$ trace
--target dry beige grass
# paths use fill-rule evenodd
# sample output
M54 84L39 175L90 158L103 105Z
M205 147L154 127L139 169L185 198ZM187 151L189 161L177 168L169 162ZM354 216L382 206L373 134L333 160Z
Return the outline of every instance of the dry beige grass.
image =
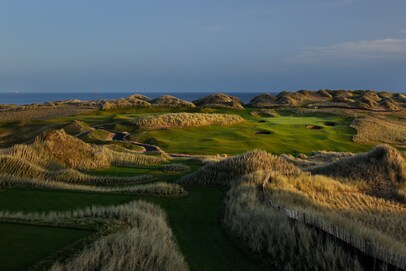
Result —
M222 108L239 109L243 109L243 103L239 98L225 94L221 93L215 93L217 94L212 94L193 101L193 103L197 106L201 107L216 108Z
M176 97L168 95L162 95L152 100L151 103L153 106L160 107L180 108L185 107L194 107L196 106L192 103L184 100L182 100Z
M254 172L232 182L230 191L228 191L225 203L226 208L224 222L233 234L244 240L252 251L265 255L275 261L280 263L276 269L283 270L362 270L356 258L341 247L337 245L329 238L325 239L315 230L300 223L293 223L288 220L287 216L280 211L274 210L261 201L260 193L258 187L261 187L264 180L267 179L269 173L259 172ZM268 169L272 171L273 167Z
M233 114L217 114L195 113L167 113L169 114L140 116L132 120L132 123L139 127L151 127L155 128L174 127L200 126L221 125L230 125L242 122L245 120L241 117Z
M371 116L367 116L365 117L357 118L351 123L351 127L357 129L357 134L353 138L354 141L363 144L375 144L384 143L396 145L401 146L406 146L406 118L400 118L396 119L387 117Z
M54 264L50 270L55 271L68 271L103 270L107 271L120 270L159 270L182 271L188 270L187 264L176 243L176 241L168 224L166 216L163 210L156 206L142 201L135 201L118 206L107 207L93 206L88 208L65 212L55 212L36 214L10 213L4 212L0 213L0 217L12 219L34 220L60 224L65 221L82 221L82 223L88 223L93 220L98 221L103 220L107 225L113 222L120 223L122 229L117 232L103 237L89 245L75 255Z
M351 183L345 183L323 176L312 176L303 174L303 175L292 177L275 175L271 177L267 185L267 189L268 195L272 202L281 206L300 211L329 223L333 224L348 231L350 234L385 250L406 255L406 204L392 201L366 194Z
M82 114L90 112L97 110L97 106L83 106L83 107L68 105L62 106L44 106L29 108L17 108L16 110L0 111L0 121L20 121L24 120L45 119L75 115Z
M160 196L180 196L188 194L180 185L169 183L158 182L132 185L108 186L108 187L83 184L74 184L63 181L59 181L33 178L23 178L5 174L0 174L0 187L10 187L14 186L21 187L28 187L45 189L60 190L82 191L102 193L119 193L140 194ZM141 176L133 177L133 182L143 182L152 180L152 176L143 175ZM109 180L111 178L106 175L105 179Z
M312 174L320 174L337 178L355 183L358 183L368 190L383 195L389 196L395 192L400 188L405 188L406 184L406 161L404 155L395 149L386 145L382 145L367 153L360 154L349 157L343 158L335 162L309 169Z
M205 185L210 184L217 184L229 186L231 181L244 175L250 173L260 170L265 170L269 169L284 175L296 175L301 173L302 171L292 164L276 156L264 151L253 151L240 156L236 156L225 159L218 162L209 163L195 172L180 179L180 183L191 184L201 184Z
M58 163L64 166L82 170L104 168L114 165L130 166L137 165L162 163L168 160L162 157L146 155L133 152L112 150L111 148L102 147L86 143L81 140L67 134L62 130L51 130L36 138L34 143L25 147L13 147L10 152L10 155L16 155L33 163L40 164L51 162Z

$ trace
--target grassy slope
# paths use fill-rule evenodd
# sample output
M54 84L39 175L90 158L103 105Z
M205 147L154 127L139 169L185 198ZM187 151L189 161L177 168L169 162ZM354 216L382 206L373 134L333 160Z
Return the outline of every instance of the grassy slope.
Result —
M0 270L5 270L9 271L18 270L25 270L31 265L63 246L68 244L73 241L84 237L90 233L90 231L84 230L50 227L25 225L19 224L0 223L0 247L2 248L0 251Z

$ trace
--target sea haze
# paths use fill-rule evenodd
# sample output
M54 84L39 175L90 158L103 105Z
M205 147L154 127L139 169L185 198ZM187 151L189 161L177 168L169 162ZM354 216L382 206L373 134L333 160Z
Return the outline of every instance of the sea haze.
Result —
M36 93L0 93L0 104L26 104L50 102L54 101L78 99L86 101L87 100L114 99L125 98L135 93L146 95L151 98L155 98L162 95L172 95L184 100L191 101L213 93L205 92L153 92L149 93L135 92L109 92L69 93L42 93L38 92ZM248 103L251 99L261 93L257 92L246 92L234 93L230 92L226 94L239 97L244 103Z

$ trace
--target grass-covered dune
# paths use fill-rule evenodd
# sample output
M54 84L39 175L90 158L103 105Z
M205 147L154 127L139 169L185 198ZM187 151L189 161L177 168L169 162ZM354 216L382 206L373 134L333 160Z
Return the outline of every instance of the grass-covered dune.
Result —
M193 101L193 104L200 107L219 108L241 109L243 109L243 103L238 97L232 96L222 93L216 93L201 98Z
M271 169L289 175L296 175L301 173L301 170L292 164L276 156L264 151L253 151L240 156L236 156L214 163L210 163L193 173L182 178L179 182L185 184L201 184L205 185L210 184L215 184L229 186L231 181L246 174L261 170Z
M351 123L351 127L357 129L357 134L353 136L354 141L364 144L372 144L383 143L406 147L406 118L395 118L388 116L366 116L357 118Z
M359 183L368 190L376 193L390 195L396 194L399 189L406 189L406 163L405 154L387 145L377 146L373 151L342 158L336 161L308 169L314 174L320 174L342 179L356 183Z
M397 189L402 188L405 164L403 154L392 148L383 146L364 154L350 156L334 154L337 162L326 162L321 166L301 170L283 156L276 156L258 151L210 163L194 173L181 179L179 183L192 184L214 184L230 187L226 201L225 223L235 235L243 239L252 250L278 259L285 263L282 269L295 270L308 266L311 270L362 270L355 256L329 238L325 239L322 233L304 225L300 219L294 223L289 222L287 214L304 213L307 223L321 229L333 229L351 236L351 244L366 254L402 267L406 252L402 225L406 223L406 207L402 199L395 200L392 195L372 194L377 184L388 182L392 186L396 181ZM278 210L289 210L285 213L275 210L274 206L279 206ZM372 245L371 249L365 249L366 244ZM313 173L333 176L311 175Z
M141 116L136 118L131 121L138 127L164 128L165 127L185 127L190 126L197 127L201 126L220 125L230 125L242 122L245 120L241 117L234 114L216 114L194 113L167 113L169 114L151 115Z

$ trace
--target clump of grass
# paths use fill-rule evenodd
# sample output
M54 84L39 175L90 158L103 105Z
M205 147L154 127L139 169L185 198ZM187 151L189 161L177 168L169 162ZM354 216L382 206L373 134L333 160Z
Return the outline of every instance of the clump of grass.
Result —
M169 165L164 165L162 168L163 172L173 173L177 173L186 172L190 171L190 167L186 165L182 164L167 164Z
M195 113L170 113L166 114L141 116L136 118L131 122L138 127L151 127L155 128L172 127L183 127L192 126L196 127L200 126L221 125L230 125L242 122L244 119L237 115L233 114L217 114Z
M142 201L134 201L124 205L107 207L93 206L88 208L65 212L54 212L37 214L9 213L1 213L0 217L31 219L53 222L78 219L87 220L103 220L107 223L114 221L121 223L121 230L117 232L103 237L84 248L83 250L67 259L57 262L49 269L55 271L84 270L165 270L182 271L189 270L186 262L177 245L171 229L168 225L166 216L163 210L156 206Z
M231 187L227 194L225 202L226 209L224 220L225 224L231 231L235 235L242 239L252 251L263 254L277 262L277 267L283 270L362 270L362 269L356 257L347 252L341 247L335 244L333 240L323 238L317 231L302 224L289 221L286 215L279 211L273 209L261 202L259 189L262 185L269 175L262 172L254 172L232 182Z
M246 174L261 170L271 169L285 175L296 175L301 173L301 170L292 164L276 156L264 151L253 151L240 156L236 156L225 159L215 163L209 163L195 172L180 179L180 183L191 184L219 184L228 186L231 181Z

